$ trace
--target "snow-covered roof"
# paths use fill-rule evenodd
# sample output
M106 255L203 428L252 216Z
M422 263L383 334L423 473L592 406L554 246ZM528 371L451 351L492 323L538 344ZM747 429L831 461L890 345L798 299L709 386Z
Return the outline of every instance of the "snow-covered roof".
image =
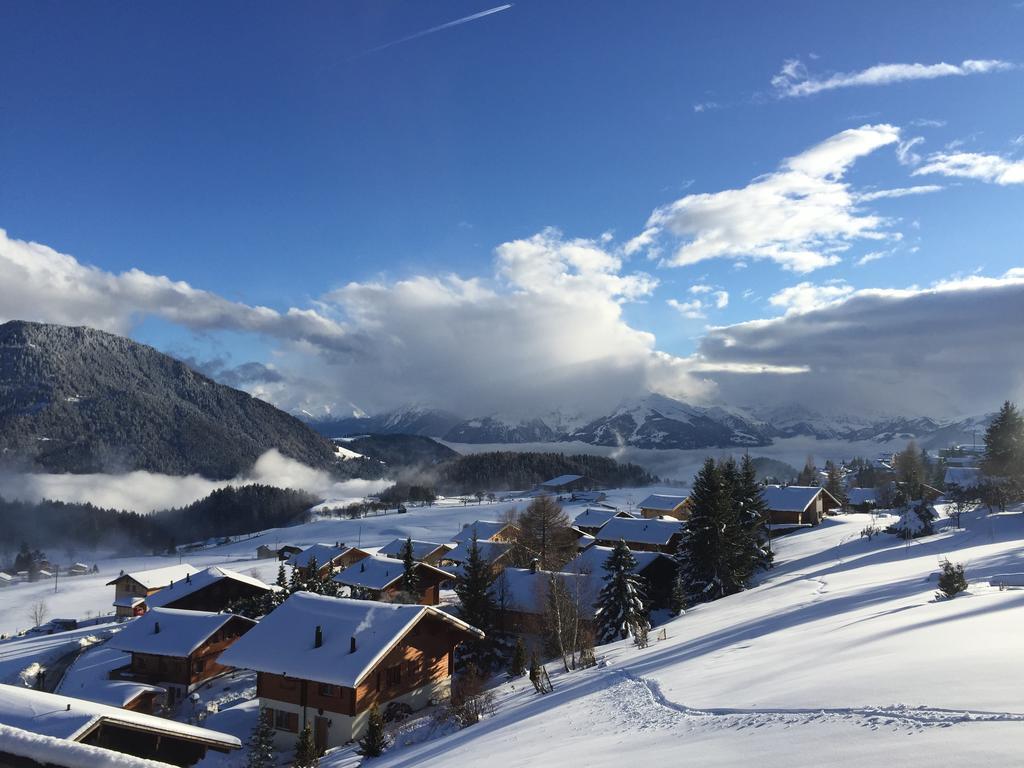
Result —
M110 586L123 577L129 577L143 586L147 589L157 589L168 586L171 582L176 582L198 572L198 569L189 564L185 563L137 572L127 572L106 584Z
M215 566L211 566L197 573L189 576L166 587L147 597L145 601L149 607L160 607L176 601L222 580L227 579L239 582L268 592L272 588L257 578L228 569Z
M477 545L480 556L488 563L492 563L508 552L511 547L508 543L478 540ZM461 542L456 548L443 555L442 560L457 563L463 563L468 560L472 544L472 540Z
M412 554L414 560L422 560L440 548L446 546L443 544L419 540L412 540ZM401 538L396 538L378 550L379 554L394 558L402 558L407 539Z
M618 510L599 507L586 507L573 521L573 525L577 527L601 527L612 518L626 513L620 513Z
M603 566L613 551L613 547L601 546L593 546L583 551L563 567L566 572L583 573L590 573L601 577L604 573ZM661 557L671 561L669 556L661 552L633 551L632 554L637 562L636 573L644 570Z
M394 558L378 556L372 556L363 559L347 568L334 576L333 581L346 586L356 586L376 590L383 590L403 577L404 573L404 566L402 561ZM449 577L446 572L425 563L420 562L416 564L418 570L429 570L444 578Z
M615 542L622 540L628 543L638 543L652 545L665 545L669 544L673 536L681 532L684 524L676 520L641 519L613 517L596 533L596 539L600 542L606 541Z
M308 566L312 558L315 558L319 567L326 565L349 550L353 547L341 547L324 543L317 543L290 557L286 562L287 565L295 567L304 568Z
M577 481L584 479L583 476L575 474L563 474L540 484L543 487L552 487L556 488L565 486Z
M76 698L15 686L0 684L0 724L55 738L74 740L83 736L99 723L104 722L130 728L204 743L222 749L242 746L238 738L219 732L155 716Z
M480 638L484 633L448 614L430 606L390 604L373 601L328 597L298 591L267 616L260 623L221 654L218 663L279 675L354 688L397 643L420 621L432 616ZM322 630L322 646L314 647L315 629L318 625ZM351 653L351 638L355 638L356 651Z
M130 663L130 655L103 643L101 646L89 649L78 657L68 669L61 681L57 692L63 695L76 696L90 701L117 707L124 707L143 693L162 693L166 690L160 687L127 680L110 679L111 672Z
M234 618L253 624L251 620L228 613L215 613L164 608L155 608L130 622L108 642L110 647L125 651L175 657L186 657L198 648L212 635Z
M638 504L638 509L649 509L657 511L668 512L674 511L677 507L684 503L688 497L684 496L657 494L651 494Z
M855 506L866 504L873 504L877 505L878 501L877 491L873 488L865 488L855 487L847 490L847 499L849 504Z
M600 590L601 579L584 573L556 572L541 570L532 573L529 569L507 568L503 571L503 575L492 587L492 591L497 595L499 591L503 591L506 607L511 610L535 614L545 613L551 577L560 581L572 599L583 611L584 615L593 617L593 606Z
M792 485L788 486L768 485L763 490L763 495L767 508L772 511L785 512L803 512L823 489L816 486L800 486Z
M133 608L141 604L145 603L146 599L138 596L127 595L125 596L117 597L113 602L113 606L118 607Z
M4 572L0 571L0 581L13 581L13 576Z
M497 521L485 521L477 520L470 524L464 526L462 530L452 538L452 541L459 543L471 541L474 536L481 542L489 540L507 527L508 523Z
M65 768L95 768L100 765L106 768L174 768L170 764L137 757L107 749L40 734L6 725L0 725L0 754L24 758L34 764Z
M946 486L956 485L962 488L971 488L976 486L981 482L982 476L980 468L970 467L947 467L944 477L944 482Z

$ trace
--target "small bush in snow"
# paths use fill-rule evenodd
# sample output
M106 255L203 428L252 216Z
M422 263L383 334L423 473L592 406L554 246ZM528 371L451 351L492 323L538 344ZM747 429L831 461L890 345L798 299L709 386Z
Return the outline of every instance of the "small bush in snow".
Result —
M952 563L947 559L942 562L942 569L938 581L939 591L936 595L936 599L951 599L968 588L968 583L965 576L964 567L962 563Z
M881 529L877 526L873 524L869 524L869 525L862 529L860 533L860 538L866 538L870 541L873 537L881 532Z

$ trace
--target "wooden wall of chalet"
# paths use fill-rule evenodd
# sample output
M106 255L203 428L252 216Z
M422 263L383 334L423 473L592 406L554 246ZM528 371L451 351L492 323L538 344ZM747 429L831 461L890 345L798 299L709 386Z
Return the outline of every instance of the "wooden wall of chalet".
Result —
M197 611L218 612L224 611L232 601L242 598L249 598L263 594L265 590L253 585L227 578L218 580L203 588L165 605L164 607L176 609Z

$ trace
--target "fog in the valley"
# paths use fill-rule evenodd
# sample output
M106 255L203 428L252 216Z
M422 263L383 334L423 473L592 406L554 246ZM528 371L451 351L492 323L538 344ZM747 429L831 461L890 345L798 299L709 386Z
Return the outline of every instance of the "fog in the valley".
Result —
M0 476L0 496L33 502L45 499L69 502L92 503L99 507L148 512L187 505L208 495L217 488L255 483L306 491L325 499L356 499L383 489L389 482L381 480L353 480L337 481L325 472L314 469L283 456L277 450L269 450L260 457L249 472L230 480L214 481L197 475L174 476L144 471L136 471L120 474L81 474L7 473Z

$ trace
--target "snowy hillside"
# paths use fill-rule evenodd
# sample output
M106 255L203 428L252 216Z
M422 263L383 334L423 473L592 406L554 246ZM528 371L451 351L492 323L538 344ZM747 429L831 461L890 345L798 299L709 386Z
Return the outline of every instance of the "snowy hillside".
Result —
M667 637L640 651L625 642L599 649L604 662L596 669L554 676L555 693L537 696L526 680L504 685L495 716L447 737L389 752L373 765L401 768L427 764L463 768L500 765L568 766L679 765L848 766L874 765L933 766L968 761L981 765L1014 765L1024 736L1024 710L1020 698L1020 633L1024 626L1024 592L989 588L986 577L1024 566L1024 515L1017 513L965 519L965 531L948 530L909 545L884 534L869 541L858 534L871 518L863 514L830 519L821 526L776 541L779 564L759 587L695 609L666 625ZM952 601L934 601L938 563L944 556L966 563L971 589Z

